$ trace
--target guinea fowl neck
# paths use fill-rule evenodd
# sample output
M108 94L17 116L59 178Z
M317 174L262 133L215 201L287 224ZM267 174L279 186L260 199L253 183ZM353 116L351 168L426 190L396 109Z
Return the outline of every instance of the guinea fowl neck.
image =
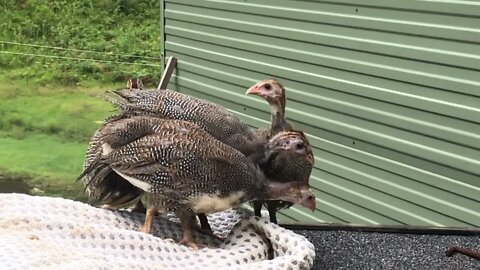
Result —
M266 189L265 199L272 199L274 200L283 198L291 193L292 189L296 188L299 184L295 182L287 182L283 183L279 182L274 182L270 181Z
M270 102L271 118L271 128L272 134L275 134L281 131L286 129L288 125L285 118L285 97L283 96Z
M288 182L284 183L274 182L270 182L266 188L266 192L263 200L279 200L301 205L315 212L316 206L316 202L315 195L308 185L304 183L300 182Z

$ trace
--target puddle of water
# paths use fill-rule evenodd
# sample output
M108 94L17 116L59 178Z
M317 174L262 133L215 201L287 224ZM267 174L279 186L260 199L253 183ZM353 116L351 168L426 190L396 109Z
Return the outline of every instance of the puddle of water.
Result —
M0 193L21 193L30 194L30 189L23 179L19 178L13 178L5 176L0 175Z

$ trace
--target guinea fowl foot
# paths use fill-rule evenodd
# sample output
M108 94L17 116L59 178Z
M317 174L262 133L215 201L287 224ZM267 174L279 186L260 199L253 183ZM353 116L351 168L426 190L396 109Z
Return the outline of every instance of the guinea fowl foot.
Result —
M202 248L206 247L205 245L196 243L193 240L183 239L177 243L179 244L184 245L188 247L192 248L196 250L202 249ZM174 244L177 242L175 240L171 238L166 238L168 239L163 239L163 241L173 244Z
M148 234L152 234L152 228L148 226L141 225L141 227L140 225L137 231L142 232Z

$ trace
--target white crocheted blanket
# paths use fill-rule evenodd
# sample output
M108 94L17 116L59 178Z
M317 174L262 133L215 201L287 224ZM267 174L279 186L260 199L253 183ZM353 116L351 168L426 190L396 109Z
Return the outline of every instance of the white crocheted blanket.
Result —
M195 232L194 236L198 242L210 246L197 251L162 239L171 238L178 242L182 235L181 228L173 216L155 218L153 236L136 231L139 225L143 223L143 215L124 210L114 211L97 208L84 203L60 198L31 196L22 194L0 194L0 269L186 269L308 269L312 266L315 255L313 245L304 237L282 228L262 218L252 216L246 209L226 211L209 216L210 225L218 236L225 237L227 241L223 242ZM269 261L268 257L272 250L274 258Z

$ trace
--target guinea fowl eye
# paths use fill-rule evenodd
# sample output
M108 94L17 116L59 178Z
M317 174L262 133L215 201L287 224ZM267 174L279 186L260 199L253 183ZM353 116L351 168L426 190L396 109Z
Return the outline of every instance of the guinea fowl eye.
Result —
M311 195L309 196L308 196L307 200L313 200L314 198L315 197Z
M298 143L296 146L297 149L302 149L304 147L303 143Z
M266 90L271 90L272 88L271 84L265 84L264 87Z

